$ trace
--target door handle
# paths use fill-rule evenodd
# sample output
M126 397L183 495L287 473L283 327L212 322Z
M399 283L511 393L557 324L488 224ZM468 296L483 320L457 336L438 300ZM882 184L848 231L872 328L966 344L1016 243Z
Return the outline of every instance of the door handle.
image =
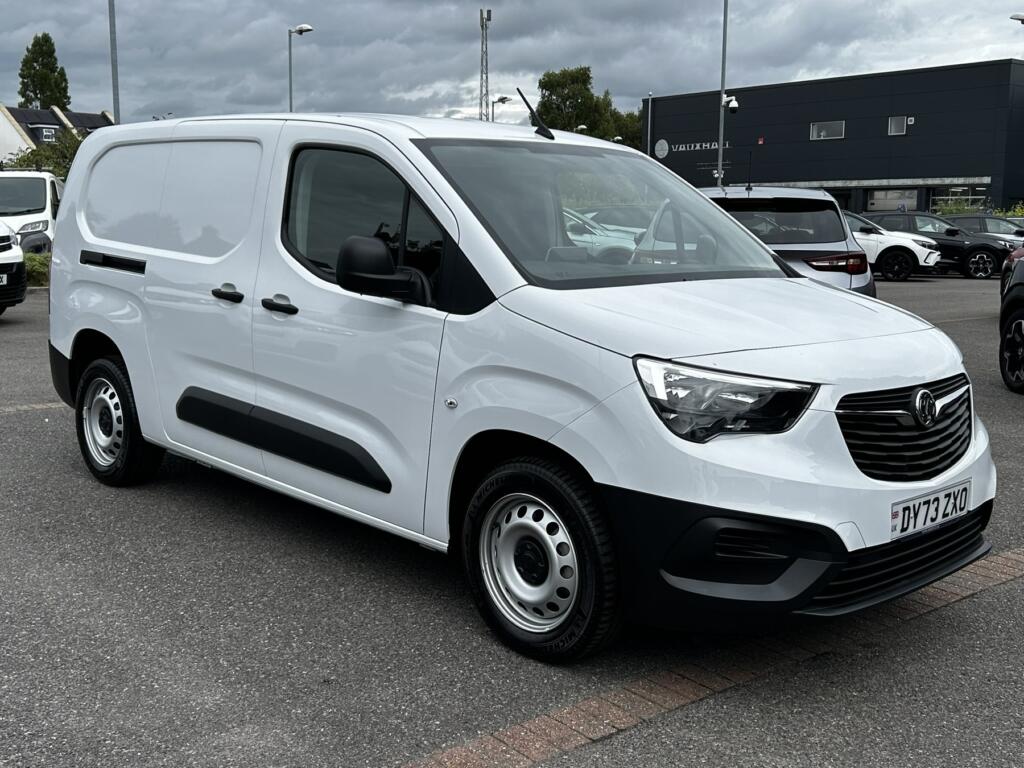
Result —
M244 294L236 290L231 290L223 288L214 288L211 292L214 297L233 303L241 303L244 298Z
M297 307L288 302L279 302L269 298L263 298L261 302L262 306L269 311L290 315L295 315L299 311Z

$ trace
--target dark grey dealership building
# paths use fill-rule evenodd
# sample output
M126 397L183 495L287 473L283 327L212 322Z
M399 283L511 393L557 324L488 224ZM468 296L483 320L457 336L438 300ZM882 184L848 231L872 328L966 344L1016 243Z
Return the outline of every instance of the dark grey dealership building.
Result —
M845 206L854 211L928 209L946 197L968 197L972 202L1004 208L1024 198L1024 60L1000 60L987 62L740 88L726 89L741 102L737 114L725 113L725 183L777 184L827 189ZM719 92L654 97L649 153L696 186L713 186L717 153Z

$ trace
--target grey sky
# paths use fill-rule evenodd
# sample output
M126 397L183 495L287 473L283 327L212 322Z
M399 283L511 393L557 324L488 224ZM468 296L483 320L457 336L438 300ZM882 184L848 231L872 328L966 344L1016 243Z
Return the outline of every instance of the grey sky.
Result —
M287 97L286 31L289 24L311 23L317 31L295 41L296 109L306 111L377 111L439 115L475 116L479 58L478 2L285 0L118 0L118 24L122 115L127 122L169 112L180 115L284 110ZM1024 56L1024 27L1007 20L1011 13L1024 11L1022 0L732 0L728 83L734 86L990 59ZM491 94L513 94L517 84L530 96L543 70L583 64L592 65L597 89L610 89L619 108L635 109L649 90L667 94L718 87L722 0L494 0L490 42ZM4 34L0 36L0 103L17 104L18 64L34 33L50 31L70 81L73 108L92 112L111 107L106 0L10 1L4 7ZM499 119L520 120L525 113L517 103L501 109Z

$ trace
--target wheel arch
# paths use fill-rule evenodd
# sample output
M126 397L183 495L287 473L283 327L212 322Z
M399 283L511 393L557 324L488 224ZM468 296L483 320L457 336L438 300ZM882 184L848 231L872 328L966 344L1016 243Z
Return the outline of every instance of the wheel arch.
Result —
M79 331L75 336L72 342L67 371L67 386L73 400L77 398L78 384L82 374L90 363L102 357L115 356L123 359L123 354L114 341L107 334L92 328L86 328Z
M588 482L593 482L592 476L578 460L566 451L541 438L512 430L492 429L477 433L467 440L460 452L453 471L448 500L448 552L454 554L459 554L466 508L480 480L491 470L503 462L519 456L530 456L556 462Z

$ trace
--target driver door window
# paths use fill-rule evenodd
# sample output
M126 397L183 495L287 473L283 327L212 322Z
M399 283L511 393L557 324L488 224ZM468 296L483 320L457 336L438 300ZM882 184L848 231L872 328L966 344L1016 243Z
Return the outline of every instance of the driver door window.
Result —
M386 164L366 154L335 149L307 148L298 153L293 165L285 226L285 241L292 255L321 278L334 283L337 258L342 244L350 236L376 237L387 245L396 266L408 266L422 271L436 288L444 250L445 233L405 184Z
M924 233L935 233L944 234L947 227L941 220L927 216L914 216L916 231Z

